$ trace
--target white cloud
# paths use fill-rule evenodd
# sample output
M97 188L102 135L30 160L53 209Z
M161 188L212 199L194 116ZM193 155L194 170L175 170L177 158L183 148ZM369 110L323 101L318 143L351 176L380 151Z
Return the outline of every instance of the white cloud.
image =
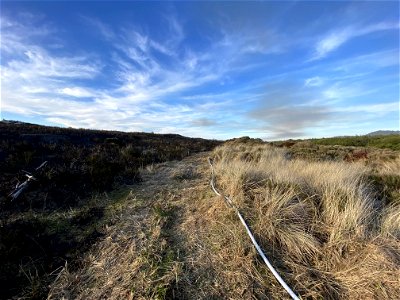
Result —
M309 87L320 86L323 84L323 80L318 76L314 76L316 77L307 78L305 81L305 86Z
M175 15L171 14L164 16L167 22L170 35L169 36L167 40L164 44L168 46L170 48L174 48L184 40L185 36L185 34L184 29L181 23Z
M23 18L27 23L20 23L14 20L12 20L7 16L2 14L0 20L0 25L1 39L0 48L2 52L2 56L7 55L15 55L19 52L27 51L27 46L32 46L31 40L37 38L42 38L50 35L55 34L55 29L42 24L38 25L31 22L35 19L29 18Z
M336 107L334 110L337 112L343 112L358 113L360 112L376 114L384 113L397 112L399 111L399 102L388 102L390 103L370 104L355 105L343 107Z
M352 57L351 58L338 61L335 61L333 70L338 71L343 71L352 74L359 72L369 71L372 69L377 69L382 68L399 65L399 49L390 49L387 50L360 55Z
M4 66L4 74L5 78L19 77L20 78L30 80L36 80L40 78L93 78L100 72L100 66L91 62L85 57L59 57L51 55L45 50L37 46L29 47L28 45L21 54L25 57L22 59L18 58L12 59Z
M314 58L321 58L325 56L330 52L334 50L351 38L351 33L348 29L332 33L326 37L325 37L320 41L318 43L316 47L316 57Z
M315 52L311 60L315 60L323 58L349 40L353 38L361 36L380 31L398 29L400 24L396 23L386 23L384 22L362 27L360 26L351 26L338 30L336 30L323 37L319 40L315 46Z
M338 81L326 89L322 91L322 94L326 100L330 100L330 103L334 103L353 98L370 94L374 93L378 91L378 89L374 87L369 87L361 82L353 82L349 83L345 81Z
M71 88L64 88L59 90L59 93L79 98L92 97L96 95L92 92L84 88L78 87L73 87Z
M289 40L284 36L273 30L269 30L262 28L257 29L253 28L251 30L244 28L236 28L235 31L223 31L223 37L219 43L222 49L229 49L231 59L237 59L244 55L259 54L278 54L286 51L289 46L293 41Z

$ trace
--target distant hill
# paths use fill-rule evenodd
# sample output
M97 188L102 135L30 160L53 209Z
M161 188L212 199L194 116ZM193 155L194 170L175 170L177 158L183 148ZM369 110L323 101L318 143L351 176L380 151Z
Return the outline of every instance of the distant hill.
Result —
M400 130L392 131L394 130L380 130L376 131L366 134L366 136L380 136L393 135L397 135L399 134L400 136Z

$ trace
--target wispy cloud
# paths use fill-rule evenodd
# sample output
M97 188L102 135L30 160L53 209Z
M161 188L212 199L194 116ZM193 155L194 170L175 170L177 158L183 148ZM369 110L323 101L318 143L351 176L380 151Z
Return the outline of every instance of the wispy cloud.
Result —
M59 93L70 96L79 98L83 98L94 97L95 95L95 93L84 88L78 87L68 87L59 90Z
M305 81L305 86L310 87L321 86L323 83L323 79L321 77L317 76L309 78L308 77Z
M339 107L335 108L336 113L337 112L341 112L362 113L383 114L391 112L399 112L399 102L387 102L389 103L372 104L354 105L343 107Z
M323 36L317 43L315 47L315 52L311 60L315 60L323 58L331 52L335 50L348 41L353 38L369 34L376 32L387 30L399 29L399 23L388 23L384 22L365 26L351 26L336 30L331 32L327 35Z
M115 34L111 27L103 22L102 22L96 18L87 16L85 15L80 15L80 18L86 23L90 26L94 28L96 33L100 33L100 35L106 40L112 41L115 38Z
M366 54L359 55L349 58L339 60L334 62L332 69L336 71L343 71L351 74L384 68L399 65L399 49L389 49Z
M379 91L379 89L373 87L369 87L359 82L351 82L350 84L343 81L338 81L321 91L325 101L330 101L330 103L340 102L344 102L345 100L370 94Z

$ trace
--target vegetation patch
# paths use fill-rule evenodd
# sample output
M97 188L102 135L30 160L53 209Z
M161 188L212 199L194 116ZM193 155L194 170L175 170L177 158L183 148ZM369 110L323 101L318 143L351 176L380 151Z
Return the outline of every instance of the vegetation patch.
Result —
M392 134L390 135L377 135L371 136L367 135L361 136L337 137L330 138L314 139L311 140L312 143L320 145L340 145L345 146L368 147L374 147L378 148L396 150L400 150L400 134Z
M399 295L399 261L392 258L400 256L399 232L400 224L399 206L397 201L399 165L396 156L391 160L383 160L379 162L380 167L360 161L332 160L303 160L288 156L294 145L287 150L264 145L262 150L256 145L225 145L214 149L216 175L219 187L231 197L249 222L251 227L266 253L284 279L304 299L362 299L366 298L391 299ZM223 217L224 223L229 223L225 230L220 230L213 240L223 265L232 271L231 280L240 283L242 291L254 290L250 294L258 297L285 298L284 290L276 288L275 281L256 257L249 260L248 237L242 234L240 222L231 221L227 212ZM233 290L229 294L231 298L245 299L239 290ZM225 245L228 239L233 242L232 248ZM248 154L243 160L243 152ZM221 257L221 251L227 253Z

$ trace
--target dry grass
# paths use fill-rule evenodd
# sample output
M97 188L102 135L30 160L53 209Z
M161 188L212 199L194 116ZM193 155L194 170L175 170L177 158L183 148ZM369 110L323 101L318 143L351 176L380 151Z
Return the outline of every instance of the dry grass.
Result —
M209 298L214 295L221 295L212 288L214 277L213 268L207 260L209 253L197 231L208 228L198 203L209 189L207 184L208 168L205 155L196 155L181 162L165 162L142 170L143 183L132 188L131 194L112 208L108 208L112 224L103 229L106 237L97 243L75 268L65 267L52 285L48 299L182 299ZM199 222L206 226L199 228ZM206 199L211 200L210 194Z
M395 159L388 161L386 161L382 162L381 166L379 169L379 173L382 174L399 174L400 166L400 155L398 155Z
M366 179L370 169L361 163L331 162L315 162L287 159L284 150L260 145L231 145L219 146L214 152L219 186L232 197L250 222L251 226L267 253L284 277L303 298L320 299L394 299L400 294L400 246L399 242L400 216L398 205L385 206ZM236 262L236 272L233 276L239 282L245 282L242 278L248 278L253 286L264 286L264 290L258 288L258 293L275 298L284 297L276 288L274 280L260 274L268 274L258 262L248 263L250 250L236 246L236 249L226 249L230 254L223 257L225 263L231 265ZM229 225L229 231L220 232L222 236L239 246L246 239L236 227L240 226L238 222L234 222ZM390 162L385 170L399 174L400 170L398 162ZM213 242L222 245L224 238L220 237Z
M131 194L120 207L115 209L115 215L113 219L116 225L105 228L106 238L98 243L84 259L80 268L71 272L66 265L52 286L48 299L166 299L179 278L182 268L176 249L169 244L168 237L168 231L173 215L173 208L165 201L163 195L158 193L151 202L142 202Z

